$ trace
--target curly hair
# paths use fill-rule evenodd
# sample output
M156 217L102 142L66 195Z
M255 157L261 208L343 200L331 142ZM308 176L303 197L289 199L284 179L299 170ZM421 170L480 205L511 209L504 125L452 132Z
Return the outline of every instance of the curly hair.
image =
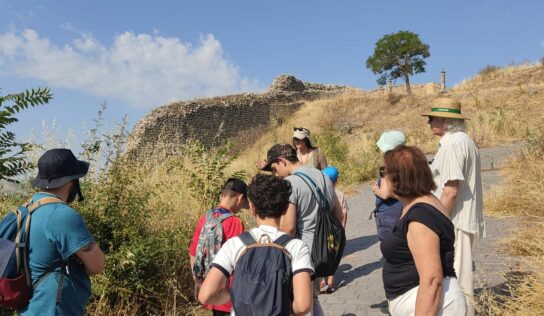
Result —
M392 192L397 196L411 199L430 194L436 187L427 159L420 149L414 146L399 145L392 150L386 152L384 156L385 166L385 174L391 182L392 186Z
M248 189L248 198L253 204L258 217L262 219L269 217L278 218L282 216L287 209L289 202L289 197L291 193L291 186L289 182L272 175L258 174L252 179Z

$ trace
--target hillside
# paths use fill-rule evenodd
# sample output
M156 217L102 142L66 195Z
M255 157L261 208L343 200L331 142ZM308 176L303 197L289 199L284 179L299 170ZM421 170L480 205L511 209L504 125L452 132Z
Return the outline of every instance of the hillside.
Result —
M374 144L382 130L399 129L406 133L409 144L419 146L426 152L434 152L438 139L432 137L425 118L419 115L430 108L431 101L439 95L431 89L414 89L414 95L410 96L404 93L402 87L395 87L391 93L386 90L379 90L368 92L352 90L335 97L307 102L282 125L256 137L255 143L245 148L233 165L232 169L243 169L251 173L255 172L254 162L264 158L267 149L275 142L290 142L293 126L303 126L309 128L320 144L332 156L332 162L337 163L334 158L338 147L344 147L342 155L347 156L347 169L361 173L352 164L363 165L371 171L368 160L378 159ZM480 148L506 144L522 140L528 132L544 122L544 66L540 64L525 65L488 69L446 91L446 95L459 99L462 103L462 111L472 119L468 123L468 131ZM365 179L370 175L361 174L357 177L344 182L355 183Z

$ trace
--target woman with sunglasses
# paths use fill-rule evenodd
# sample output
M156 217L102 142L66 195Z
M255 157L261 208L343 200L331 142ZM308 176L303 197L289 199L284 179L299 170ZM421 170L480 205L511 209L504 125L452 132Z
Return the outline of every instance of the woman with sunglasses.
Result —
M303 165L308 166L314 167L320 170L322 170L328 166L327 161L323 152L317 147L313 143L310 137L310 131L306 128L298 127L294 127L293 139L292 144L297 150L297 158Z
M425 156L418 148L401 145L385 153L384 157L385 165L383 172L384 178L394 197L401 201L403 205L401 216L395 224L392 232L384 236L380 247L385 260L382 273L386 296L389 302L389 310L392 315L466 315L466 302L464 294L459 285L453 265L455 232L453 225L440 201L431 192L436 189L431 171Z
M373 212L376 221L377 235L379 241L382 241L384 236L393 230L394 225L400 216L402 208L402 203L393 197L387 183L383 178L384 167L380 167L378 180L373 187L373 191L376 197L375 208ZM395 148L396 147L405 143L405 135L400 131L393 130L382 133L376 144L380 150L380 151L384 153Z

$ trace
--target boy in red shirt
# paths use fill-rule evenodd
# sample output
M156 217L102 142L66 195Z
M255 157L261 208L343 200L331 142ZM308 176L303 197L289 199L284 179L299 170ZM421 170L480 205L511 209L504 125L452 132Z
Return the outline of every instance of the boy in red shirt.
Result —
M224 185L222 189L219 205L211 210L211 216L215 218L221 217L225 215L235 214L239 212L241 208L248 208L247 193L247 186L245 182L236 178L229 178ZM245 229L243 223L237 216L230 216L221 221L223 233L222 243L231 238L240 235ZM189 249L190 259L190 267L192 272L195 261L195 258L200 237L204 225L206 224L207 214L204 214L199 220ZM229 315L232 307L231 303L220 305L221 306L205 305L204 307L212 310L214 316L220 316ZM197 280L193 274L195 282L195 295L197 295L202 281Z

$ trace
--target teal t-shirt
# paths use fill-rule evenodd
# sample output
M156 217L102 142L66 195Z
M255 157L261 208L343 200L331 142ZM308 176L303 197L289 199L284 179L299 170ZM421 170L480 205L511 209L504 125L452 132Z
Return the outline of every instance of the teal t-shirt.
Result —
M91 293L91 287L90 280L83 265L75 261L72 257L77 251L93 242L93 238L82 218L76 211L67 205L59 203L45 205L36 210L32 215L30 234L29 257L29 266L33 283L48 272L53 271L39 285L35 290L29 305L25 309L18 311L22 315L82 315ZM62 268L64 274L61 295L61 301L57 305L57 294L62 261L68 261L68 272ZM53 195L45 193L35 193L33 201Z

